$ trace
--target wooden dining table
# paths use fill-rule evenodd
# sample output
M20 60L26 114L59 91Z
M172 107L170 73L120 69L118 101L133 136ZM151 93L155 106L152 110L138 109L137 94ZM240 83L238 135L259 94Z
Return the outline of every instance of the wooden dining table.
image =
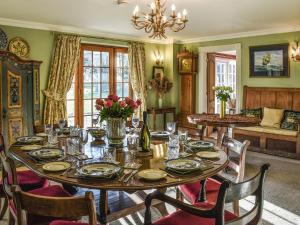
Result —
M62 172L47 172L42 169L43 162L39 162L33 159L28 153L28 151L21 150L21 145L13 145L9 148L9 153L11 157L17 160L36 173L40 176L59 183L80 187L100 190L100 197L98 219L103 224L121 217L134 213L133 210L127 209L121 212L115 212L115 214L109 212L107 195L108 191L124 191L128 193L132 193L140 191L155 189L165 192L167 188L199 181L215 175L226 167L228 163L228 159L227 154L223 151L219 151L219 158L211 164L211 168L207 170L194 172L186 175L181 175L168 173L167 177L158 181L146 181L139 178L137 174L136 174L126 183L119 181L119 177L112 180L86 179L75 177L73 173L77 172L75 168L66 173ZM153 140L151 146L151 153L149 154L137 153L137 159L142 166L138 169L140 171L146 169L155 169L164 170L167 153L167 146L166 141L160 140ZM90 158L101 161L106 147L102 145L93 144L93 142L89 142L80 150ZM128 160L129 156L128 148L124 147L116 150L116 160L122 168ZM68 155L69 147L65 144L68 142L64 139L59 142L59 147L64 150L65 155ZM135 212L143 208L142 202L140 207L134 207ZM156 204L165 204L160 202L155 203ZM191 158L195 157L193 154Z

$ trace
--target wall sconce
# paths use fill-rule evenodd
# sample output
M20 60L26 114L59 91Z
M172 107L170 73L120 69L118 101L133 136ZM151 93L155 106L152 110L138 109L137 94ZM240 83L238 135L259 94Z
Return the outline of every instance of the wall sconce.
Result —
M292 57L293 61L298 62L300 62L300 48L299 41L297 41L296 40L295 45L296 46L292 47Z
M158 49L156 53L154 50L154 57L155 63L159 66L163 64L163 57L159 50Z

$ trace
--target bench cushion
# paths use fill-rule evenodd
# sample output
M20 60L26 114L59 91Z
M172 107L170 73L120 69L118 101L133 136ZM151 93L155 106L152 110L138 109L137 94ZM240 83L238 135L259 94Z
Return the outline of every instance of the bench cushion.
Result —
M283 109L275 109L264 107L263 112L263 118L260 125L263 126L275 128L280 128L281 122L283 117L284 111Z
M251 127L244 127L234 128L236 129L249 131L258 132L268 133L270 134L283 135L288 136L297 137L297 131L283 129L277 128L268 127L258 126L255 126Z

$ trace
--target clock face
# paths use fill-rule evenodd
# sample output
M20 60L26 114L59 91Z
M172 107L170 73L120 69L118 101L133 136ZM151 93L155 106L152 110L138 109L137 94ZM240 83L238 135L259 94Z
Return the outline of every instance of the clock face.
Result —
M30 48L27 42L23 39L19 37L16 37L11 40L9 44L9 51L13 53L22 58L27 58L29 56Z
M188 58L190 59L182 59L181 66L181 71L184 72L192 72L192 59Z

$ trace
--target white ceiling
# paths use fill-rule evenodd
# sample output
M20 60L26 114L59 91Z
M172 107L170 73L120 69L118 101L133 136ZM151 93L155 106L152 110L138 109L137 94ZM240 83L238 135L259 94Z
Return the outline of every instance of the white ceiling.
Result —
M177 33L168 32L168 37L172 39L187 41L192 41L196 39L211 39L226 38L238 36L247 36L253 34L264 34L300 30L300 0L183 0L167 0L167 7L170 8L171 4L175 3L177 9L187 8L189 21L185 29ZM117 5L115 0L0 0L0 24L13 25L28 27L34 27L42 29L49 29L97 35L112 34L109 36L147 39L147 35L142 31L135 30L130 23L130 18L135 5L138 3L142 9L147 9L147 4L151 4L151 0L127 0L128 4Z

